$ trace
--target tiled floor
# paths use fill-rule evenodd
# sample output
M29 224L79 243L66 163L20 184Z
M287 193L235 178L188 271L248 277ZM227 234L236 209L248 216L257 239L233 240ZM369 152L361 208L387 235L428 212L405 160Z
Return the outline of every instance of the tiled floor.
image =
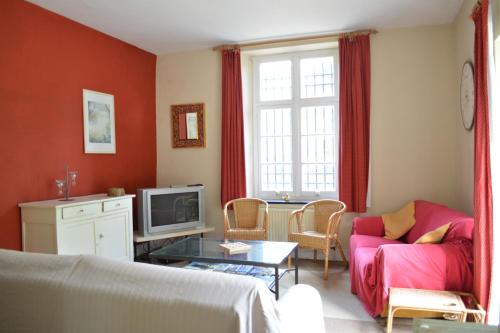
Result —
M329 279L326 281L322 279L323 267L322 262L315 263L309 260L301 260L299 267L299 282L313 286L320 292L322 298L327 332L355 333L359 332L366 333L378 333L385 332L385 327L386 323L385 319L374 319L366 313L361 303L355 295L351 294L350 289L349 271L339 264L332 265L329 272ZM396 318L394 324L393 333L400 333L412 332L412 319L400 319ZM287 290L286 289L294 284L294 272L289 272L281 279L280 288L283 293Z

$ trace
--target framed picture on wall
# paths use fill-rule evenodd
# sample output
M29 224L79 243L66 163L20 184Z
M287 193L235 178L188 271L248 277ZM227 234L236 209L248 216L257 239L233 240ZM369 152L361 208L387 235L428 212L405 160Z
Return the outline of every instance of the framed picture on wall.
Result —
M172 145L174 148L193 147L205 147L204 111L204 103L198 103L194 104L171 105L172 121L172 128L173 138Z
M83 108L84 130L84 147L85 153L104 154L116 154L115 133L114 104L114 96L109 94L83 89Z

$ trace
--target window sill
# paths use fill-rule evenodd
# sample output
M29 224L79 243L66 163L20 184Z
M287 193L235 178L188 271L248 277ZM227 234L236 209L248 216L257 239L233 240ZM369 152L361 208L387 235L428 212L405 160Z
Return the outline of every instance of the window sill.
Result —
M265 200L267 203L271 205L276 204L282 204L299 205L303 205L308 203L311 201L301 200L289 200L287 201L279 199L280 200L271 199L273 200Z

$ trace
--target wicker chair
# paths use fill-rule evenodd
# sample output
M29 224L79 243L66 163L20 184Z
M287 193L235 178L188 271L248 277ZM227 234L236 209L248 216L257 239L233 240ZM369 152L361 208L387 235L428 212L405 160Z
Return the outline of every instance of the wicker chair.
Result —
M268 205L266 201L254 198L241 198L232 200L226 203L224 207L224 235L225 239L234 240L268 240L269 220ZM235 227L232 227L229 220L228 209L231 204L234 211L234 221ZM264 206L264 213L262 225L259 225L259 209L261 205Z
M317 260L317 250L322 250L325 258L324 267L324 280L328 279L328 272L329 254L330 248L338 248L340 254L347 267L347 262L346 258L338 238L338 232L342 216L346 209L345 204L340 201L325 199L311 202L305 205L300 209L292 212L289 218L288 225L288 240L291 242L298 242L300 248L308 248L314 250L314 259ZM314 230L305 230L302 222L302 218L307 208L314 209L314 217L313 222ZM297 226L295 232L292 224L295 219ZM288 262L289 268L291 263L291 257L289 257Z

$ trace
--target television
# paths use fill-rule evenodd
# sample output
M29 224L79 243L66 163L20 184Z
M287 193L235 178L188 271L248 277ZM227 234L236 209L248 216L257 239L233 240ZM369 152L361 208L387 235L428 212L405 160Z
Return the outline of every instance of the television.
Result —
M189 185L187 186L174 186L163 188L156 188L138 189L138 231L143 236L166 233L181 229L189 229L204 226L205 222L204 199L204 185Z

